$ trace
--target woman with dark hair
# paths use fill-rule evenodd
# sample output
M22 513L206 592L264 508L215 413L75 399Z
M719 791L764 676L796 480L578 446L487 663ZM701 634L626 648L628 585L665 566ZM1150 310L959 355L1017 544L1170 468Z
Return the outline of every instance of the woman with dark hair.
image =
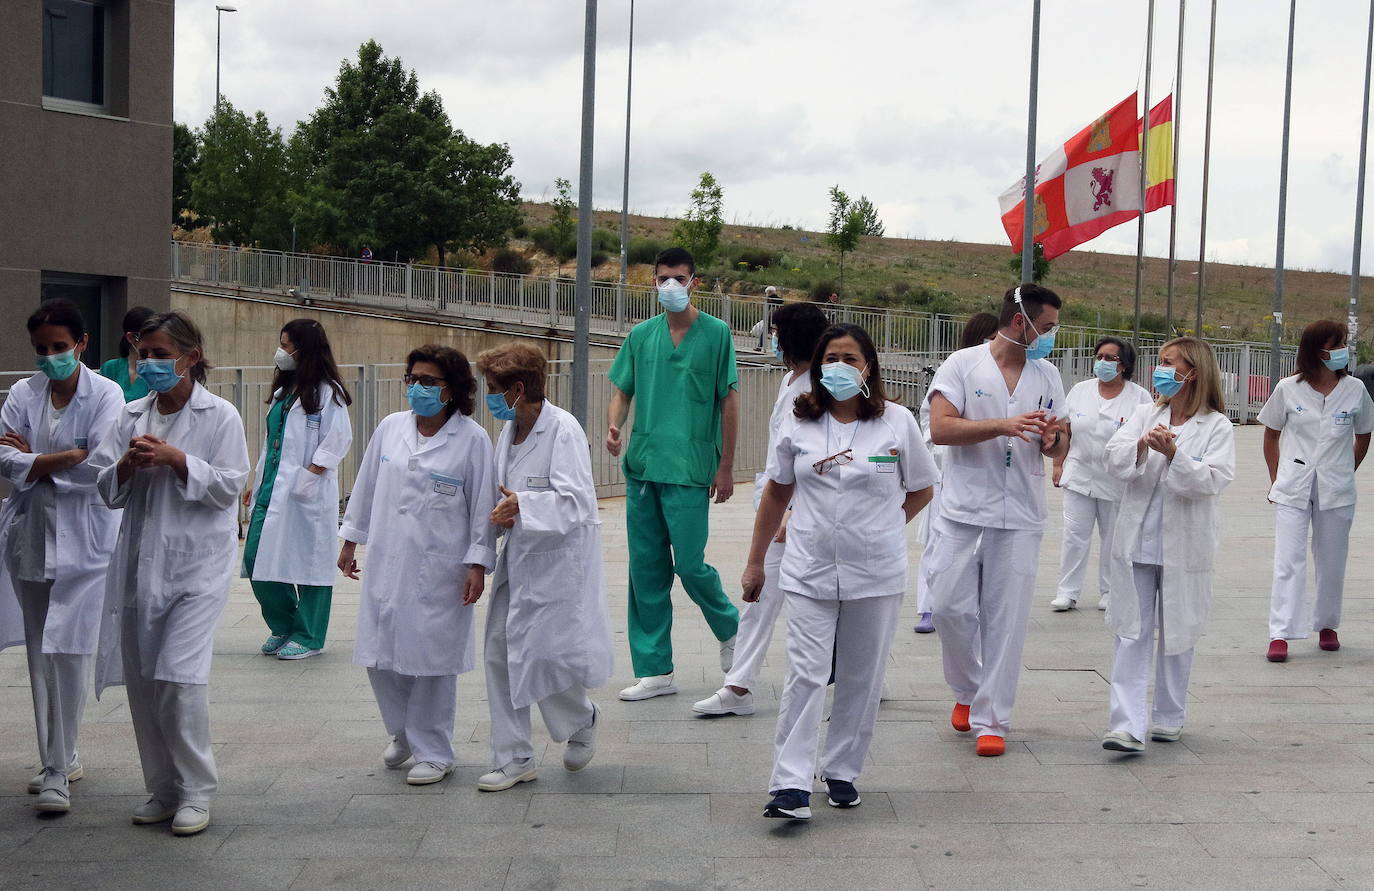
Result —
M336 565L329 558L334 555L339 509L338 467L351 447L350 397L341 380L326 333L317 320L301 318L287 323L280 332L263 447L257 462L254 484L244 495L244 504L254 506L244 548L242 572L250 581L270 633L260 652L285 660L304 659L322 652L328 627Z
M235 407L202 387L208 368L200 329L181 312L150 316L140 331L138 374L154 393L125 405L112 431L91 456L101 497L110 508L123 508L118 541L109 567L95 673L97 696L107 685L125 684L149 801L133 812L135 825L172 821L173 834L194 835L210 825L209 801L218 784L210 737L208 688L214 630L228 601L229 585L238 545L236 503L249 471L244 428Z
M756 602L745 604L741 616L732 665L725 674L722 687L711 696L694 704L693 712L703 715L751 715L755 711L751 692L771 641L776 620L785 597L778 583L778 572L785 546L787 521L785 515L766 551L764 561L765 583ZM792 414L797 397L811 391L811 372L813 352L828 324L823 312L814 304L798 302L774 310L774 349L788 370L781 381L769 421L769 445L771 450L779 429ZM766 473L758 473L755 481L754 504L758 511L767 479Z
M1323 319L1308 325L1301 335L1297 357L1297 374L1281 379L1257 418L1265 426L1263 450L1271 484L1267 499L1275 506L1275 550L1267 659L1273 663L1287 660L1287 640L1308 638L1310 630L1318 630L1321 650L1337 651L1349 539L1356 503L1355 473L1367 453L1374 428L1374 404L1362 383L1348 373L1350 361L1345 325ZM1306 564L1309 527L1316 580L1315 609L1309 608L1305 595Z
M994 314L989 312L981 312L973 315L966 321L961 338L961 349L980 345L996 336L999 325L998 317Z
M13 384L0 411L0 473L13 489L0 508L0 648L25 645L42 771L27 784L40 812L64 813L70 808L69 785L84 775L76 750L78 728L86 700L90 668L97 641L106 570L118 530L119 516L97 502L95 471L87 456L105 440L124 401L117 385L85 369L80 360L89 340L79 311L64 300L45 301L26 323L39 373Z
M475 659L473 607L483 593L486 572L495 567L495 535L489 519L498 494L492 445L485 431L472 418L476 383L466 356L450 347L425 345L407 355L405 379L410 410L393 413L382 420L368 443L339 533L343 541L337 564L348 578L359 579L356 545L368 545L369 568L362 586L353 663L365 667L386 728L392 738L382 757L387 768L399 768L415 757L406 781L413 786L440 782L453 771L457 675L472 670Z
M1106 444L1139 405L1152 401L1149 392L1133 382L1136 356L1132 344L1111 336L1101 338L1094 349L1094 378L1077 383L1068 393L1061 418L1061 428L1070 439L1067 456L1053 463L1053 485L1063 488L1063 538L1058 592L1050 605L1055 612L1075 609L1088 560L1094 524L1099 535L1099 609L1105 609L1110 585L1109 558L1116 515L1126 484L1107 470Z
M137 370L138 355L135 348L140 330L147 319L154 315L153 310L143 306L136 306L129 309L125 314L122 321L122 336L119 345L119 356L109 359L100 366L100 374L121 386L126 403L146 396L149 391L147 383L138 377Z
M833 669L835 692L821 771L832 807L849 808L861 803L855 784L871 743L887 658L907 581L905 525L929 502L936 471L913 414L885 399L876 349L865 331L854 324L829 326L819 340L810 370L812 391L797 397L793 414L780 426L769 457L768 474L741 583L746 602L758 601L767 577L764 559L789 504L793 510L778 574L788 611L788 670L779 711L767 817L808 819L826 688Z

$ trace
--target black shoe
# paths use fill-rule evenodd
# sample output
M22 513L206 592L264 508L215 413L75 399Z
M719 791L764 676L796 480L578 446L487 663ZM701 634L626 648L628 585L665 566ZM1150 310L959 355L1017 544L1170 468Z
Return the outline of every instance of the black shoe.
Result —
M776 792L773 798L764 809L764 817L803 820L808 820L812 817L809 805L810 792L797 789L784 789Z
M838 808L850 808L858 806L861 802L859 793L852 782L822 778L828 788L828 802L830 806Z

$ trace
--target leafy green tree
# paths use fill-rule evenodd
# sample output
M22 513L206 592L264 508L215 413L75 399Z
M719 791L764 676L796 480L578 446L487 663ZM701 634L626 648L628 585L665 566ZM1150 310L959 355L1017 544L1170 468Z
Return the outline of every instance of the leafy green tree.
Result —
M576 226L575 205L571 193L571 182L565 178L560 177L555 180L556 196L553 201L553 217L550 227L555 256L560 265L561 274L561 264L576 255Z
M200 146L198 162L190 176L190 202L203 225L211 225L215 242L283 248L289 238L290 225L287 207L286 149L281 130L272 126L260 110L251 118L227 101L222 101L218 110L196 135Z
M200 219L193 206L192 180L198 169L200 148L197 134L188 126L179 122L174 124L173 137L173 184L172 223L187 231L204 226L205 222Z
M1032 266L1032 281L1038 284L1050 274L1051 261L1045 258L1043 246L1036 241L1033 245ZM1022 252L1018 251L1008 263L1008 267L1019 282L1022 272Z
M882 237L886 228L878 216L876 208L868 198L862 195L853 205L853 210L860 215L863 221L863 229L862 234L867 236Z
M514 162L507 146L503 144L480 145L456 130L438 149L427 167L419 198L420 219L425 223L427 241L437 246L439 265L444 265L446 251L450 248L476 253L505 245L509 231L521 221L519 185L507 172Z
M864 213L836 184L830 191L830 218L825 238L828 245L837 252L839 259L839 281L840 293L843 294L844 269L845 254L857 250L866 225Z
M715 261L720 251L720 234L723 228L723 190L710 171L702 172L698 185L691 193L691 204L683 219L674 224L673 240L692 254L698 268L708 267Z

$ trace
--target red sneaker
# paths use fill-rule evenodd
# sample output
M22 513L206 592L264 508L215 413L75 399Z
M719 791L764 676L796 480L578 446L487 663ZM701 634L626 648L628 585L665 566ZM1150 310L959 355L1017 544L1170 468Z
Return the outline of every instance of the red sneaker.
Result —
M1335 651L1340 649L1340 643L1335 629L1326 628L1319 631L1319 648L1325 651Z
M954 730L961 732L966 732L970 730L970 705L956 703L952 711L950 720Z
M1271 640L1266 657L1270 662L1282 662L1286 661L1288 653L1287 642L1281 639Z
M975 751L978 756L989 757L1002 756L1005 752L1005 741L1003 737L992 735L983 735L978 737Z

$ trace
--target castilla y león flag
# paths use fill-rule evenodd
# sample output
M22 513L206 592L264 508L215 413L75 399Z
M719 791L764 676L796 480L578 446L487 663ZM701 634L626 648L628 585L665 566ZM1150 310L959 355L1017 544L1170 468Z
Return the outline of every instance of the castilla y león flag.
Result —
M1138 217L1140 209L1139 170L1139 121L1136 96L1134 92L1045 158L1036 169L1033 240L1042 245L1046 259L1053 258L1117 225ZM1003 224L1012 245L1018 249L1023 242L1025 178L999 196Z

